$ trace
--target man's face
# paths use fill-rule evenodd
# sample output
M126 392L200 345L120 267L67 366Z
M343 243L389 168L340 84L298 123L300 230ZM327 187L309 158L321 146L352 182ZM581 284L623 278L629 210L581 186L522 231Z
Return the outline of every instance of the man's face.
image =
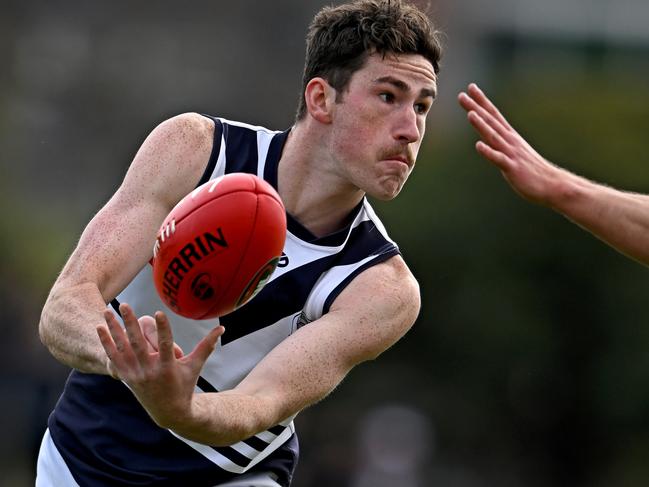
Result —
M431 63L422 56L414 54L381 56L374 54L369 56L364 66L353 75L345 91L338 94L340 99L334 107L332 149L337 171L352 184L375 198L386 200L394 198L400 191L413 168L425 130L426 116L432 104L436 91L436 77Z

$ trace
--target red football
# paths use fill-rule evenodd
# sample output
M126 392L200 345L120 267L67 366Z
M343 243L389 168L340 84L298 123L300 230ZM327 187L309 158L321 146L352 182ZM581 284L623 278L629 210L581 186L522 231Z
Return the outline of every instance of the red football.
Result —
M152 263L154 284L163 302L172 310L182 316L194 319L206 319L224 315L241 306L250 299L265 285L276 266L283 249L286 236L286 216L284 206L278 194L271 185L254 175L242 173L233 173L208 181L183 198L166 217L157 235Z

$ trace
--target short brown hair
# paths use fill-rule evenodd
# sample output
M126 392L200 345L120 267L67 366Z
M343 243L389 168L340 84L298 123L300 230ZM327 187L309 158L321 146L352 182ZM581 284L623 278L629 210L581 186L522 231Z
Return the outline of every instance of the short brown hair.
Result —
M309 81L315 77L322 77L340 93L345 90L354 72L361 69L370 54L420 54L430 61L437 75L442 51L438 31L434 30L428 17L419 9L413 5L397 0L361 0L335 7L326 7L316 14L309 28L306 40L307 47L302 86L296 117L299 122L306 114L306 106L304 92Z

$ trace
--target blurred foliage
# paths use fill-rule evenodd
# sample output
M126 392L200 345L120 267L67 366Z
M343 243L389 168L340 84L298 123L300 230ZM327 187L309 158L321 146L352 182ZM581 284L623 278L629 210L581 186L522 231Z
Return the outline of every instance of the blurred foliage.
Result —
M2 272L16 280L15 284L40 298L45 290L52 284L52 278L57 275L75 243L78 231L77 223L64 217L65 211L60 205L54 204L44 207L40 202L32 200L25 194L17 195L11 188L5 188L0 195L0 205L10 211L0 212L0 227L11 230L0 233L0 251L5 259Z

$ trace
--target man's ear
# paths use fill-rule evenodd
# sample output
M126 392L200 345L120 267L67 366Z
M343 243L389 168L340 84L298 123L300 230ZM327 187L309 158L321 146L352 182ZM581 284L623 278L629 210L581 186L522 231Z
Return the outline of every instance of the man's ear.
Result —
M305 89L305 100L308 114L321 123L329 124L332 120L332 112L336 96L336 90L324 79L320 77L315 77L308 82Z

